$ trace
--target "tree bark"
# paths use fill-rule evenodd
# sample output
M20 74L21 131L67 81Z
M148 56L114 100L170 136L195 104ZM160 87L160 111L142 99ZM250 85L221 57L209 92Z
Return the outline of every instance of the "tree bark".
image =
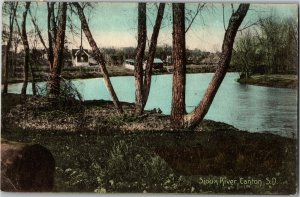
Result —
M30 52L28 40L27 36L26 25L27 14L30 7L30 2L26 2L25 6L25 10L23 13L22 28L22 40L24 48L25 53L24 62L24 78L23 85L21 91L21 95L25 96L26 94L28 82L28 78L29 64L29 60L30 56L29 54Z
M47 2L48 16L47 20L48 32L48 40L49 44L48 53L48 62L50 70L51 71L52 71L54 58L54 42L55 44L54 35L56 34L56 24L52 21L54 20L54 2ZM55 26L53 26L54 24L55 24Z
M196 127L203 119L207 113L220 86L225 76L230 63L232 52L234 40L239 27L243 20L246 15L250 5L248 4L240 4L236 12L233 13L229 21L228 27L225 33L222 48L221 59L220 57L219 65L214 75L202 100L199 104L194 111L184 117L185 123L185 127L192 128Z
M64 58L64 52L65 32L66 27L67 9L67 3L63 2L61 7L60 16L60 22L58 31L56 37L56 42L54 52L53 66L50 78L50 88L49 93L50 95L54 95L56 97L60 94L60 90L61 70L63 66Z
M31 61L29 61L31 74L32 80L31 79L32 87L32 91L33 95L36 95L37 93L37 91L35 79L35 72L33 66L33 61L29 60Z
M5 51L5 65L4 82L3 93L6 94L7 94L8 90L8 84L9 70L10 56L9 52L11 45L13 33L14 19L16 15L17 5L18 7L18 2L10 2L11 6L11 10L9 18L9 37L7 43L7 45Z
M185 112L185 95L186 75L185 77L186 71L186 53L185 48L186 50L185 39L185 7L184 3L172 3L173 17L173 63L174 69L173 74L172 97L171 121L173 128L177 129L182 127L184 122L183 119Z
M143 62L147 36L146 23L146 3L139 3L138 6L138 41L137 50L135 61L135 67L134 72L136 88L135 97L135 111L136 115L141 115L143 112Z
M151 37L149 50L146 67L145 76L143 87L143 110L147 102L149 95L151 84L152 71L152 67L156 51L157 43L157 41L164 13L165 3L160 3L159 6L157 15L154 27L153 28L153 32Z
M109 77L108 72L106 68L106 63L103 55L100 51L92 35L87 22L82 8L78 2L73 3L73 4L77 9L80 20L81 20L82 28L91 47L93 51L94 56L100 67L103 74L104 81L107 88L112 98L112 100L119 113L123 113L123 110L121 105L115 92Z

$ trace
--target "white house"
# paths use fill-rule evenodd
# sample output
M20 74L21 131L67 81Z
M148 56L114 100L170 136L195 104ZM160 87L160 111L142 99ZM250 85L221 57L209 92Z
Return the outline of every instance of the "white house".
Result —
M93 57L87 52L89 51L84 49L80 48L82 49L72 49L72 60L73 66L89 66L97 63L95 61Z

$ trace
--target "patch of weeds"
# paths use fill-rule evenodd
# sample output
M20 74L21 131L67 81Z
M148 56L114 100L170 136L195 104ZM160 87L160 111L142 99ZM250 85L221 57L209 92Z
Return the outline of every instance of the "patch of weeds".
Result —
M142 120L142 117L140 117L128 114L123 114L125 115L120 115L112 116L107 119L107 124L111 125L120 126L121 126L127 123L132 122L138 122Z
M121 140L114 143L109 153L109 157L105 166L100 170L105 173L97 178L99 186L95 189L95 193L96 192L102 193L103 191L112 192L116 191L121 192L130 192L159 191L163 191L164 185L169 174L172 170L168 166L164 160L163 160L146 147L140 146L135 142L131 142L123 140Z

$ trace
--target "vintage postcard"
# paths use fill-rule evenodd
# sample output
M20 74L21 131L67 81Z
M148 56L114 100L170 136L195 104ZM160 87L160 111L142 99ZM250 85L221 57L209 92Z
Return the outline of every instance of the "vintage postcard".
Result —
M115 2L4 1L2 5L1 114L1 191L7 192L153 193L208 194L269 194L296 195L298 191L298 63L298 3L291 3L199 2Z

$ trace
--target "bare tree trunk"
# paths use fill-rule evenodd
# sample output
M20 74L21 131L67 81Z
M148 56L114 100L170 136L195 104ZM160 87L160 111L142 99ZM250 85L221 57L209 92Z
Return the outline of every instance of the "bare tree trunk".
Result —
M35 76L34 69L32 63L33 65L33 61L30 61L30 68L32 80L31 79L32 87L32 91L33 95L36 95L37 93L36 85L35 80Z
M137 51L136 56L134 73L135 79L136 88L135 97L136 102L135 105L135 110L136 115L141 115L143 112L143 62L147 36L146 23L146 3L139 3L138 6L138 40Z
M185 93L186 75L185 77L186 71L186 55L185 48L186 50L185 41L185 7L184 3L172 3L173 15L173 63L174 69L173 74L172 97L171 121L173 128L177 129L182 127L184 122L183 119L185 112Z
M81 21L82 27L82 29L84 32L92 49L96 60L100 66L101 70L103 74L104 81L109 92L112 98L112 100L117 109L119 113L123 113L123 110L121 105L115 92L109 77L108 72L106 68L106 63L102 53L100 51L91 33L85 16L83 10L78 2L73 3L73 4L77 9L79 17Z
M9 70L10 56L9 52L11 45L13 33L14 19L16 15L17 5L18 7L18 2L10 2L11 4L11 10L9 18L9 36L7 44L5 51L5 65L4 82L3 93L6 94L7 94L8 90L8 84Z
M54 58L54 41L53 43L55 33L56 31L56 26L53 26L54 22L53 24L54 6L55 2L47 2L48 16L47 20L48 32L48 40L49 44L48 53L48 60L50 71L52 71Z
M185 121L185 127L193 128L199 124L203 119L208 111L219 88L225 76L230 63L232 52L234 40L239 27L243 20L246 15L250 5L248 4L240 4L240 5L237 11L233 13L229 21L228 27L225 33L224 39L223 41L221 59L220 59L218 68L212 80L209 85L204 97L200 103L195 109L194 111L184 117Z
M149 50L146 67L144 82L143 87L143 110L147 102L149 95L151 84L152 71L152 67L155 55L157 43L157 41L161 25L161 22L163 18L164 13L165 3L160 3L159 6L157 15L154 27L153 28L153 32L151 37Z
M53 68L51 74L50 84L50 88L49 92L51 96L52 95L58 96L60 93L60 88L61 70L63 66L64 58L64 52L65 32L66 27L67 9L67 3L63 2L61 7L60 14L60 18L59 22L60 22L58 31L56 37L56 42L54 52Z
M30 7L30 2L26 2L25 9L25 10L23 13L22 28L22 40L24 48L25 53L24 62L24 78L23 85L21 91L21 95L25 96L26 94L28 82L28 78L29 64L29 53L30 53L29 49L29 45L27 36L26 25L27 14Z

